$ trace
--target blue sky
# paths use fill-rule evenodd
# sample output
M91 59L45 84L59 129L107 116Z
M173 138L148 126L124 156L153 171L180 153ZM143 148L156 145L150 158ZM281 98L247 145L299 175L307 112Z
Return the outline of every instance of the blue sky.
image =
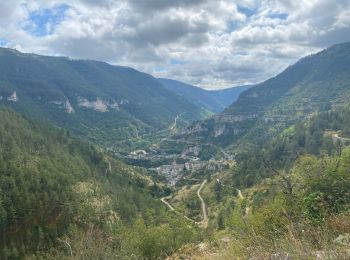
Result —
M54 6L51 8L45 8L39 9L29 12L28 18L23 27L24 30L32 35L40 37L52 34L57 26L64 20L66 11L70 8L67 4L60 4Z
M60 55L75 58L102 60L117 65L129 66L156 76L179 80L206 88L213 89L260 82L276 74L302 57L320 50L334 44L350 40L350 0L344 0L316 0L286 0L282 1L270 0L161 0L120 0L116 1L102 0L13 0L0 2L0 46L15 48L21 51L47 55Z
M243 13L248 17L250 17L257 13L257 9L253 7L238 5L238 7L237 5L239 11Z
M8 43L9 42L5 39L0 39L0 46L6 46Z

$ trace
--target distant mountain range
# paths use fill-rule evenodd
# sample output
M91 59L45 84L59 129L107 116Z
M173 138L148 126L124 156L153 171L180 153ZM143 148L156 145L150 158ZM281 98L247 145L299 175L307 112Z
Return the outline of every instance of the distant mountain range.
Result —
M276 76L243 92L238 99L222 113L205 120L194 123L182 133L182 137L203 142L211 142L226 147L231 146L232 150L246 149L251 144L260 144L274 137L285 128L318 112L330 110L348 103L350 99L350 42L333 46L316 54L305 57Z
M161 78L157 79L168 89L176 93L192 103L209 110L213 112L221 112L239 98L240 93L250 88L252 86L241 86L229 88L221 90L215 90L211 91L207 90L188 84L179 81Z

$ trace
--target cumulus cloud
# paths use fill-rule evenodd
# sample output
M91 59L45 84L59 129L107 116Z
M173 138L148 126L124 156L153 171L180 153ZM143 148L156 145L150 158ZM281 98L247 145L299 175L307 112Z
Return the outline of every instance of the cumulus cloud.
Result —
M280 1L276 0L168 0L73 0L69 1L59 0L13 0L0 2L0 45L16 48L22 51L50 55L62 55L77 58L103 60L114 64L130 66L157 76L176 79L208 88L218 88L236 85L259 82L272 76L303 56L336 43L350 40L350 2L346 0L333 1L327 0Z

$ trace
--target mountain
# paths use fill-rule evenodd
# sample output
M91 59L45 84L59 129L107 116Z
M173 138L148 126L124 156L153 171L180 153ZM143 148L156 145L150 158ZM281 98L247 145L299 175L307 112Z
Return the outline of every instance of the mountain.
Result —
M70 136L66 130L58 128L26 118L9 109L0 108L0 259L25 259L29 258L56 259L126 259L131 255L138 259L161 259L186 243L190 243L196 239L196 227L184 219L174 218L171 212L167 212L157 196L165 192L151 180L144 169L129 166L103 153L92 146Z
M90 215L89 219L105 221L109 218L113 219L113 214L124 220L130 220L148 207L155 208L159 207L158 203L146 192L147 181L141 169L133 168L106 156L93 147L71 138L67 135L67 131L36 122L23 117L10 110L1 108L0 113L0 220L0 233L4 235L0 236L0 256L2 255L4 246L10 247L13 242L28 248L34 248L48 239L45 243L54 242L57 236L64 234L75 218L81 217L80 221L88 221L82 210L88 210ZM101 208L93 207L94 195L96 200L101 200ZM40 238L38 228L43 234ZM106 215L102 210L110 211Z
M178 81L169 79L159 78L158 80L168 89L178 94L192 103L216 113L221 112L239 98L240 93L250 88L252 86L242 86L229 88L221 90L214 90L210 91L191 85Z
M208 211L209 225L212 229L216 228L217 244L208 251L220 252L215 259L230 259L241 258L272 259L275 255L279 259L291 257L297 259L309 258L314 259L322 253L322 259L331 254L333 259L349 259L350 254L347 250L349 236L345 234L349 231L350 187L349 163L350 159L350 106L346 106L319 113L286 129L280 134L260 147L237 158L234 167L219 173L215 173L215 178L207 178L202 170L191 176L184 178L183 188L167 199L174 208L180 208L190 216L198 216L198 207L193 207L196 196L195 190L200 186L189 186L193 179L201 179L205 186L204 198ZM198 251L194 251L185 257L200 259L205 258L206 254L198 255Z
M225 147L231 146L234 151L245 150L252 145L260 144L274 137L285 128L318 112L325 111L347 104L350 96L350 42L333 46L316 54L305 57L275 77L253 87L242 93L236 102L235 102L222 113L204 121L200 121L183 131L184 138L219 144Z
M127 67L114 66L101 62L86 60L73 60L61 57L50 57L21 53L15 50L0 48L0 104L9 106L18 111L37 118L44 119L57 125L68 129L74 134L100 144L111 146L116 146L115 141L141 136L146 133L168 128L178 115L178 124L200 119L207 112L165 88L152 76Z

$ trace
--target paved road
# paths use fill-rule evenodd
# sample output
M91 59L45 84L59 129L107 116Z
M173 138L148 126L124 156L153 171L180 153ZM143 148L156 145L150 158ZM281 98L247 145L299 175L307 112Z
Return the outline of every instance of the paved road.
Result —
M200 193L202 189L205 185L207 182L207 180L204 180L201 185L197 191L197 195L201 202L202 213L203 217L202 224L203 222L203 227L206 228L207 228L208 224L208 219L207 215L206 206L204 199L201 197Z
M171 211L175 211L175 210L171 205L168 201L167 203L165 196L164 198L161 198L161 200Z
M208 224L208 219L205 201L204 200L201 196L201 191L207 182L207 180L204 180L200 186L196 193L201 202L202 213L203 217L202 222L197 222L194 220L184 215L183 217L190 221L202 226L205 228L207 228ZM161 202L165 204L170 210L176 212L174 213L180 214L180 213L176 211L168 201L165 200L169 197L163 197L162 199L161 197Z
M163 197L165 198L161 198L162 203L164 203L170 210L171 211L175 212L175 213L179 215L182 213L180 213L173 208L171 204L167 201L165 200L169 198L170 197ZM188 220L198 225L199 225L201 224L192 219L184 215L183 217Z

